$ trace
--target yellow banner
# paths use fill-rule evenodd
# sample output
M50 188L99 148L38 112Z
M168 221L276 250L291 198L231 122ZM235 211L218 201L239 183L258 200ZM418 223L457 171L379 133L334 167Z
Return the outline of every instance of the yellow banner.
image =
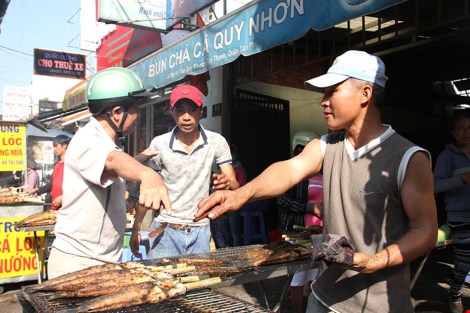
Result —
M37 263L34 246L34 232L23 232L15 226L17 222L25 218L26 217L12 217L10 218L0 218L0 278L6 278L37 274ZM42 261L42 248L45 247L45 231L37 231L39 257Z
M26 124L24 123L0 121L0 171L23 171L27 168L25 162L26 156Z

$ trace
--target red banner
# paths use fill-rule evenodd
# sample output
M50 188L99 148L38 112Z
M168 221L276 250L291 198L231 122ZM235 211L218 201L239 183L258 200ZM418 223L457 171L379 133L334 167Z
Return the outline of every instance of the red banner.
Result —
M162 47L162 43L160 33L155 31L151 31L124 26L120 25L116 25L116 30L105 37L97 51L97 63L98 71L109 67L118 66L126 67L130 64L155 51L156 51Z

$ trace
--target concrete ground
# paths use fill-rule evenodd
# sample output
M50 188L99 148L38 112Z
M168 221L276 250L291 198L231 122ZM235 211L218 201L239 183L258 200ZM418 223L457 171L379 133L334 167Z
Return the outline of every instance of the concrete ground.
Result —
M442 249L434 249L411 293L414 306L416 312L439 313L448 312L447 304L448 290L449 287L448 282L452 269L452 247L447 247ZM19 302L16 296L23 285L32 284L36 282L25 282L27 283L10 284L4 285L5 291L0 297L0 313L29 313L34 311L28 304ZM263 306L265 302L258 283L248 283L248 284L218 289L218 291L226 293L236 298L252 303ZM285 277L270 279L264 282L269 308L273 309L279 298L281 291L286 279ZM470 290L467 285L463 291L463 303L466 308L470 308ZM286 304L282 312L285 313L293 313L291 302L287 299ZM415 271L421 259L412 262L412 273Z

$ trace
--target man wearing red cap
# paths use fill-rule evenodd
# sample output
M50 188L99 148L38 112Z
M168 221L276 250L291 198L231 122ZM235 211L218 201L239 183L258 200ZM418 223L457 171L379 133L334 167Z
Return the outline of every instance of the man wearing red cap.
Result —
M154 230L149 233L151 248L148 257L155 258L167 257L184 254L209 252L210 248L210 228L208 219L194 220L198 202L209 195L209 187L216 189L237 189L238 185L232 165L232 159L229 146L224 137L217 133L204 129L199 123L202 113L203 100L200 92L196 87L189 85L180 85L175 88L170 96L170 111L177 126L170 132L154 138L148 148L158 154L149 160L149 165L161 174L168 189L173 209L171 216L162 210L154 221ZM139 255L140 229L145 212L145 208L139 208L135 218L131 241L131 249L135 255ZM211 170L214 163L220 168L220 174L214 174L211 186Z

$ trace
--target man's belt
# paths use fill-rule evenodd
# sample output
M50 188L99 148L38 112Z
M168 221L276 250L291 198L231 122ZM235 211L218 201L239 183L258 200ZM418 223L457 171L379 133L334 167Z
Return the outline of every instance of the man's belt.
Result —
M162 223L160 225L150 232L149 232L148 236L149 238L153 238L159 236L162 232L163 234L164 229L167 227L177 230L183 230L189 233L191 232L192 228L190 225L184 224L163 223Z

